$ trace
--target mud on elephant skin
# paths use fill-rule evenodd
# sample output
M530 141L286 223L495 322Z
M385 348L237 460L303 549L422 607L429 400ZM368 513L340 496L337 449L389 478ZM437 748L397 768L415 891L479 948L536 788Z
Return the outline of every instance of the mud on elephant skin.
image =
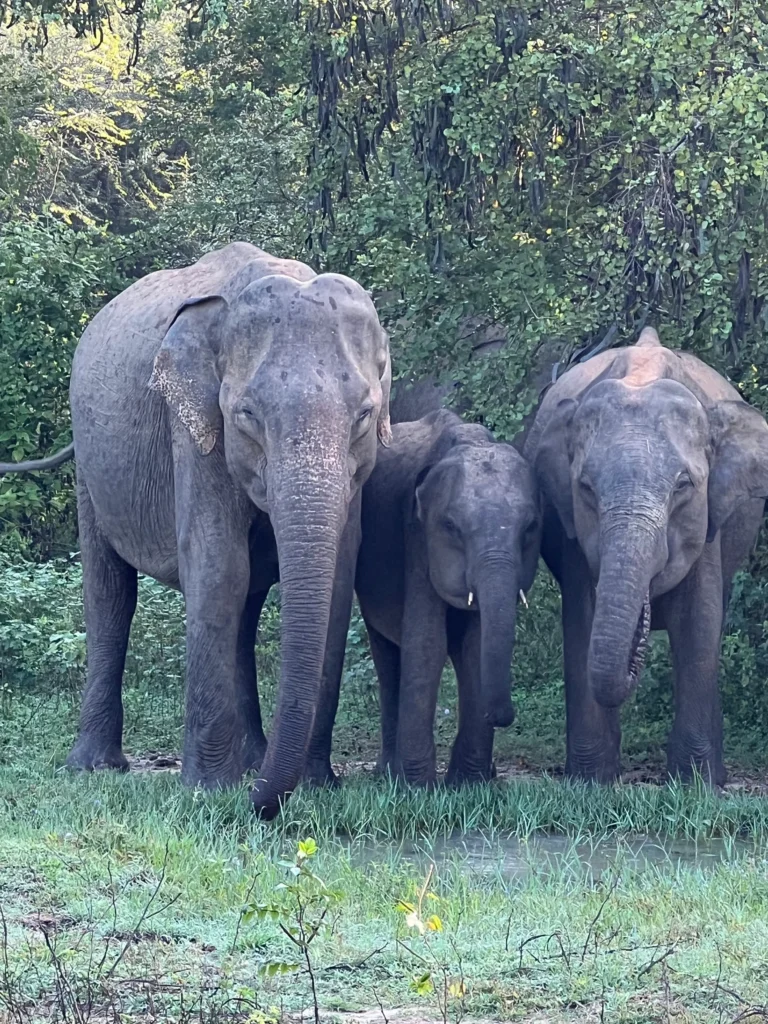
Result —
M356 576L356 590L369 635L380 686L382 717L381 769L390 769L413 784L429 784L435 780L436 766L433 729L440 678L447 656L453 661L459 685L459 728L449 767L449 781L475 781L491 777L494 727L508 726L513 720L510 667L513 653L518 594L529 589L537 567L541 525L540 500L532 469L512 446L496 442L484 427L464 422L445 408L414 422L394 424L392 446L382 454L363 492L363 535Z
M638 683L650 629L668 630L675 674L675 718L668 744L669 772L688 778L696 771L718 785L725 782L718 676L720 638L733 575L755 541L768 491L768 424L723 377L689 353L664 349L655 331L646 327L635 346L605 352L567 372L545 396L524 450L537 472L546 501L542 553L562 589L567 722L567 772L584 778L610 782L620 770L619 708Z
M236 242L183 269L154 273L137 282L105 306L89 325L75 352L70 392L78 481L78 507L83 568L88 665L79 736L68 762L76 768L128 767L122 751L122 673L136 596L137 570L184 591L187 617L186 705L183 776L188 785L220 786L237 782L246 770L261 765L252 800L262 815L272 816L300 779L322 675L339 671L350 611L359 535L360 491L376 460L377 442L390 443L388 343L368 294L352 280L336 274L317 275L304 263L275 259L252 245ZM279 573L282 594L281 675L275 722L268 746L262 731L253 647L261 606Z

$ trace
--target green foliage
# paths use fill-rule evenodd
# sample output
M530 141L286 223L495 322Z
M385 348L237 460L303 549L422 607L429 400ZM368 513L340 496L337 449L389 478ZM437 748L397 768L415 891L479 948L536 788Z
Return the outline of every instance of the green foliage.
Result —
M762 52L768 43L768 29L760 3L726 6L681 0L661 7L647 2L541 6L525 3L512 10L503 2L408 5L397 0L380 10L363 3L309 9L307 21L317 55L312 67L313 98L324 143L311 177L323 214L314 231L328 265L342 264L382 294L383 314L392 322L396 369L405 375L431 368L463 380L476 414L507 437L516 432L522 410L511 399L543 342L554 342L560 352L608 336L622 341L649 317L671 345L692 348L720 366L745 363L762 333L766 286L765 189L768 154L764 104L768 83ZM472 361L471 326L499 324L509 343L489 361Z
M267 825L254 821L245 792L190 793L175 778L95 773L86 777L51 771L50 760L33 744L11 764L0 764L0 904L7 928L0 928L0 998L19 1024L114 1017L182 1024L237 1021L270 1024L307 1015L306 975L260 972L262 966L285 957L288 941L272 919L241 921L244 905L282 903L279 886L312 817L320 822L310 869L342 897L333 912L339 922L329 942L319 939L311 947L322 1019L358 1011L366 1020L386 1016L433 1017L408 982L425 974L420 936L403 946L403 915L394 908L400 895L414 903L430 863L435 864L425 916L437 910L444 930L429 933L439 957L460 965L467 989L462 1003L452 1002L450 1019L503 1020L541 1018L562 1024L588 1024L605 1006L605 1020L634 1024L670 1018L720 1024L764 1003L768 951L765 800L669 787L571 787L549 780L457 793L405 794L385 786L353 785L341 791L298 793L281 818ZM433 843L436 828L450 830L445 798L491 822L505 809L505 830ZM638 842L626 832L652 821L669 831L682 824L694 841L646 844L647 862L633 855ZM542 807L569 837L531 837L513 809L535 813ZM760 839L707 844L708 823L729 818ZM403 831L372 836L370 794L378 796L385 810L373 823L404 825L413 841L402 843ZM25 729L33 739L44 730L40 719ZM56 737L49 731L43 750L51 751ZM510 831L531 841L509 839Z
M68 390L71 356L89 315L119 288L108 241L101 232L87 229L76 233L49 217L8 223L0 233L0 434L0 458L11 462L56 450L70 441ZM59 553L73 542L74 514L73 469L70 463L54 473L5 477L0 480L0 520L33 537L42 555L57 547Z
M404 914L405 926L420 938L420 951L414 951L409 942L400 939L401 946L420 964L420 970L411 978L410 989L420 997L434 997L442 1020L447 1023L453 1011L459 1021L466 1013L465 1002L468 990L462 971L461 959L453 935L445 942L443 919L436 913L428 914L426 908L431 902L430 910L443 901L430 887L434 872L434 866L430 865L425 881L418 889L415 901L399 900L396 909ZM438 945L437 938L444 940Z

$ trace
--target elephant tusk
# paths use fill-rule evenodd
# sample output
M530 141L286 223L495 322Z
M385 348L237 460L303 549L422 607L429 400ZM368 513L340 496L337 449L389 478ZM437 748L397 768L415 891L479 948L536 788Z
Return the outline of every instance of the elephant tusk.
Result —
M522 603L527 610L529 607L526 596L523 590L521 588L519 591L519 597Z
M474 595L472 591L470 589L468 596L468 607L472 605L474 599Z

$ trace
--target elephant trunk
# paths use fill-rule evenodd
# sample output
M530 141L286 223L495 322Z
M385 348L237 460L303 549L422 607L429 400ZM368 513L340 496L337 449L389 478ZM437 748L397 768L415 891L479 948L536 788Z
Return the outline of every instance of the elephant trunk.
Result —
M265 820L277 816L281 803L295 788L302 777L321 681L339 544L348 513L349 481L345 449L339 443L318 443L323 450L312 457L313 446L303 453L300 447L276 461L280 471L270 490L270 515L277 543L280 573L281 609L281 668L277 706L265 758L250 798L256 810Z
M511 665L515 639L518 567L507 559L495 559L489 564L486 560L478 574L477 595L481 621L481 651L480 664L482 705L486 720L495 727L503 728L511 725L515 716L511 695L512 684Z
M612 529L610 523L601 530L601 549L600 570L588 659L588 676L592 694L597 702L607 708L619 707L636 688L646 655L651 618L649 593L659 541L659 532L657 528L635 523L630 527Z

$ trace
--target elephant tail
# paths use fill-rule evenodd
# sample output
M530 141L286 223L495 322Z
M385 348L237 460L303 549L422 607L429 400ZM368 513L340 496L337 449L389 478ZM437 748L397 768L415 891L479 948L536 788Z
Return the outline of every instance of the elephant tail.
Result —
M75 450L74 441L52 455L38 460L31 460L15 463L0 462L0 476L9 473L34 471L49 470L57 467L73 457Z

